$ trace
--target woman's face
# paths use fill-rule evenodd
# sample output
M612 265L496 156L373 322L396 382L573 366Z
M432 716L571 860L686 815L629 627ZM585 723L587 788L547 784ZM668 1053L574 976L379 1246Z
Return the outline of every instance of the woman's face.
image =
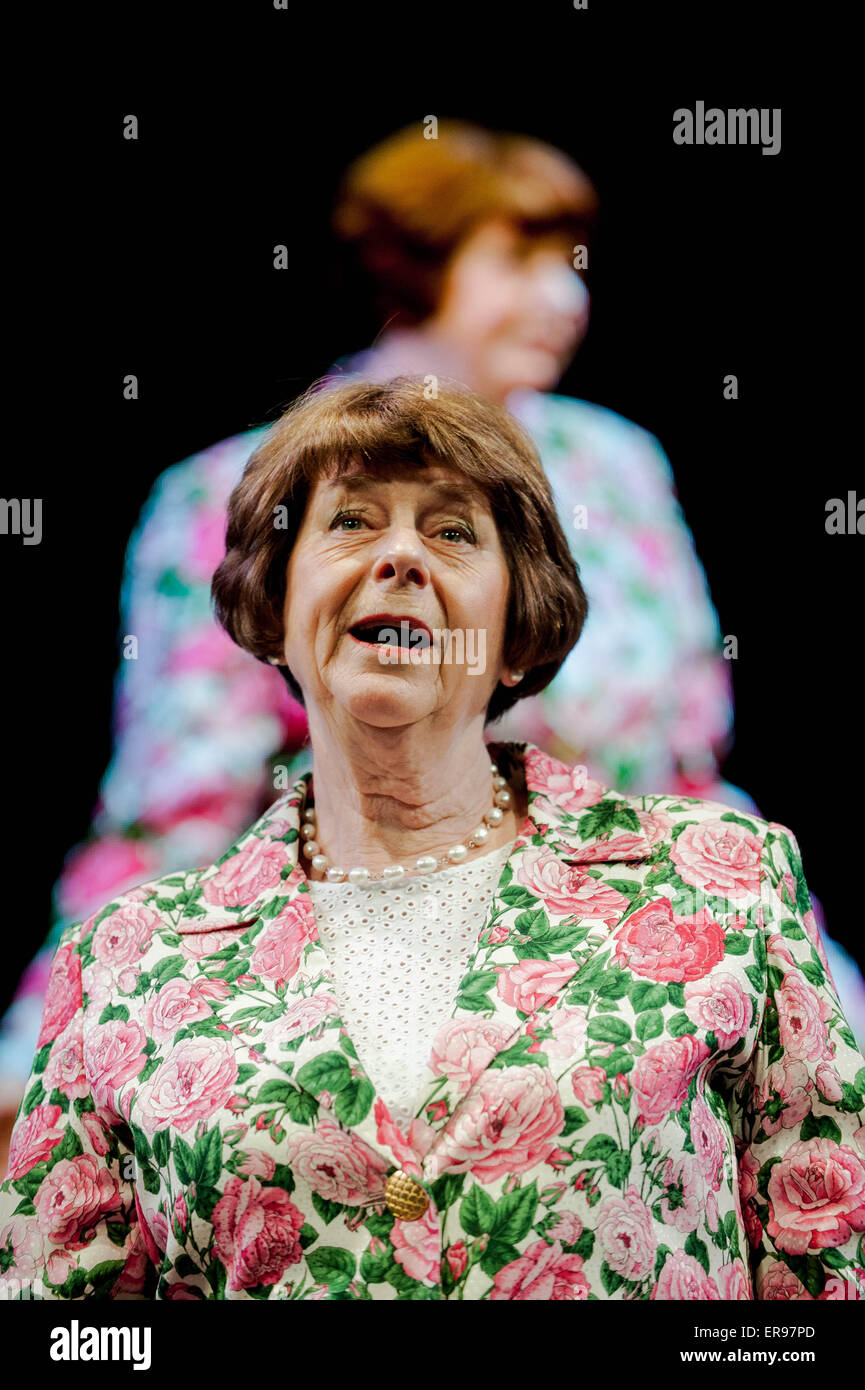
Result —
M493 399L503 401L510 392L523 387L549 391L558 381L587 330L589 297L582 279L572 267L569 250L560 238L539 239L525 237L509 222L496 220L483 223L470 234L454 254L446 272L439 306L425 327L444 340L464 361L469 386Z
M452 727L482 714L500 677L514 684L501 662L510 584L507 562L487 499L456 471L437 464L380 478L359 470L314 485L288 565L284 615L284 659L302 689L307 707L339 719L341 713L379 728L399 727L430 718Z

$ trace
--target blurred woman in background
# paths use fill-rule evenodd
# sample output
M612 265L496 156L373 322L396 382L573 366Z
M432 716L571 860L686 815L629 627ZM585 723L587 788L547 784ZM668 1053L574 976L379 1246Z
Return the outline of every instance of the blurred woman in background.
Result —
M442 120L434 134L419 123L395 134L358 159L346 174L334 211L334 228L376 298L384 328L373 347L336 363L331 379L421 373L434 393L439 377L453 378L506 407L528 428L540 453L591 606L583 637L549 687L521 704L518 730L507 713L495 727L496 738L520 737L569 763L585 763L592 777L623 792L677 792L760 813L748 794L722 779L718 768L732 741L731 680L707 583L675 493L672 469L657 439L609 409L552 393L588 330L589 300L586 277L598 199L590 180L567 156L535 139ZM227 639L210 614L210 580L223 555L227 499L266 427L243 432L169 468L157 480L129 546L122 595L122 631L138 636L138 660L121 662L115 698L115 745L87 841L70 853L55 892L54 919L48 939L26 972L0 1029L0 1131L8 1138L33 1056L50 962L62 928L91 913L129 886L218 856L309 763L306 713L261 665ZM865 1035L865 990L855 968L826 935L829 956L854 1030Z

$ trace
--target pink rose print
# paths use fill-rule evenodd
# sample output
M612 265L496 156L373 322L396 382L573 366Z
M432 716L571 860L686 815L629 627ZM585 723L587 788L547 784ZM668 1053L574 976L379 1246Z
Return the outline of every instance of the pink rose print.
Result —
M52 962L37 1043L38 1048L51 1041L63 1031L74 1016L82 1001L80 977L80 970L74 945L67 943L59 946Z
M845 1245L852 1231L865 1231L865 1166L851 1148L822 1137L794 1143L779 1162L771 1170L768 1187L770 1217L766 1230L778 1249L796 1255L819 1252L823 1248Z
M488 1069L462 1103L454 1122L441 1136L441 1147L436 1156L437 1176L447 1171L462 1172L471 1170L476 1180L482 1182L493 1181L510 1173L518 1174L532 1168L549 1157L564 1123L564 1111L555 1080L548 1069L534 1064L529 1066Z
M734 975L724 972L715 972L708 978L687 981L684 991L684 1011L697 1027L714 1032L720 1049L728 1049L745 1035L752 1021L753 1007L750 999Z
M750 1149L746 1149L738 1158L738 1190L742 1204L751 1200L758 1194L758 1177L760 1166Z
M123 1269L112 1290L112 1297L124 1298L143 1294L149 1259L145 1245L140 1232L135 1231Z
M731 1262L722 1264L718 1272L718 1280L720 1287L721 1299L729 1301L753 1301L753 1295L749 1275L742 1260L737 1259Z
M826 999L818 994L799 971L795 970L785 974L775 994L777 1007L780 1042L789 1058L808 1060L820 1060L832 1056L826 1024L831 1014L831 1007Z
M597 1238L607 1264L624 1279L636 1282L647 1278L653 1270L656 1246L650 1211L632 1186L620 1197L607 1198L599 1206L597 1224Z
M583 1300L588 1298L590 1287L583 1271L583 1259L575 1254L565 1255L558 1239L550 1246L543 1238L530 1245L522 1256L496 1272L493 1289L490 1295L490 1300L545 1301Z
M302 1253L299 1237L304 1221L303 1213L292 1202L287 1192L280 1187L262 1187L255 1176L245 1180L235 1176L228 1180L224 1194L215 1207L212 1216L214 1253L226 1267L229 1289L236 1290L277 1283L287 1267L301 1261Z
M19 1215L13 1217L11 1221L0 1230L0 1251L5 1251L8 1245L12 1246L12 1265L4 1264L2 1279L33 1280L37 1274L37 1263L42 1253L42 1239L40 1231L32 1222ZM4 1285L0 1284L4 1298L11 1296L6 1293Z
M582 1064L574 1068L571 1074L572 1085L575 1097L583 1105L597 1105L603 1098L603 1088L608 1076L603 1068L586 1064Z
M94 1112L85 1112L81 1117L82 1124L86 1132L92 1148L95 1154L104 1157L109 1151L111 1140L110 1130L103 1120Z
M63 1159L56 1163L36 1191L33 1200L40 1231L56 1244L64 1246L67 1251L83 1249L93 1239L95 1228L103 1218L121 1210L122 1201L117 1182L106 1167L91 1155L84 1154L72 1160Z
M482 938L483 944L500 944L508 939L510 933L508 927L501 923L496 923L487 930L484 938Z
M701 1219L705 1195L705 1183L699 1164L689 1156L685 1155L676 1160L669 1158L664 1162L661 1172L661 1180L667 1190L661 1198L660 1206L664 1222L687 1234L696 1229Z
M176 1197L174 1202L173 1213L175 1223L179 1230L181 1237L186 1227L188 1220L188 1211L186 1201L183 1192L179 1192Z
M574 858L580 862L589 862L615 857L621 859L637 856L643 851L645 843L642 834L623 833L599 844L589 846L576 852Z
M628 905L628 898L594 878L576 864L566 862L549 848L530 846L519 857L514 881L526 887L537 896L546 900L546 905L555 912L573 915L582 920L591 919L602 921L611 926L618 922Z
M117 969L135 964L148 948L154 931L160 924L160 917L155 911L138 903L123 905L103 920L96 929L92 941L92 952L95 958L104 965Z
M243 1158L236 1163L237 1172L250 1176L254 1176L270 1181L275 1173L275 1161L271 1156L260 1151L253 1151L243 1154Z
M632 1090L636 1098L638 1114L646 1125L660 1124L671 1114L680 1108L687 1094L691 1080L710 1053L705 1043L687 1034L675 1039L670 1039L650 1048L643 1056L638 1058L631 1074Z
M816 1082L819 1089L828 1102L834 1103L843 1100L843 1091L839 1075L834 1067L825 1062L821 1062L816 1069Z
M785 938L779 933L773 933L767 940L767 952L774 965L780 960L791 968L796 968L796 961Z
M816 951L826 973L831 981L832 977L828 961L823 944L822 937L814 911L810 910L803 914L802 922L810 942Z
M706 1182L712 1191L719 1191L723 1174L723 1164L725 1149L723 1128L704 1100L698 1095L692 1103L689 1120L689 1131L699 1167Z
M236 928L218 929L209 931L191 932L185 930L181 939L180 952L188 959L197 960L217 953L238 939L238 932ZM201 985L202 991L216 987L223 989L227 987L227 982L214 980ZM227 997L225 994L214 997Z
M168 1042L183 1027L195 1021L213 1016L212 1011L206 999L201 993L197 984L182 977L176 977L166 982L144 1005L144 1017L147 1033L158 1043Z
M555 813L575 814L595 804L602 799L604 791L603 785L589 776L587 769L584 765L569 766L537 750L532 754L527 750L525 762L527 780L531 779L537 790L535 801L538 814L543 814L542 805L536 804L546 802Z
M298 969L304 948L317 937L313 912L307 894L303 901L290 902L257 939L251 962L251 971L260 977L277 983L290 980Z
M628 918L616 941L615 956L618 962L639 976L658 982L677 982L692 981L702 978L724 958L724 931L705 908L692 916L679 916L674 913L669 898L661 898L640 908Z
M237 1060L229 1041L210 1037L184 1039L176 1045L139 1092L138 1105L146 1126L155 1130L169 1126L184 1133L199 1121L206 1121L225 1103L237 1079Z
M206 980L198 980L197 986L200 996L209 1000L223 1001L231 996L232 991L231 986L226 980L218 979Z
M797 1128L812 1108L811 1097L813 1082L803 1062L780 1060L770 1066L762 1083L754 1087L754 1106L761 1114L763 1130L769 1136L784 1128Z
M828 1277L822 1291L818 1296L818 1301L852 1300L861 1301L863 1296L861 1290L865 1285L862 1279L862 1271L853 1271L854 1278L858 1273L857 1287L853 1287L840 1274Z
M448 1248L446 1256L450 1273L454 1283L458 1282L465 1271L468 1261L468 1253L464 1242L460 1240Z
M670 857L683 881L711 895L736 900L760 896L760 880L761 839L741 824L718 819L687 826L671 846Z
M81 1030L73 1020L54 1041L42 1081L46 1095L57 1089L70 1099L82 1098L90 1092L90 1086L85 1074Z
M381 1096L375 1099L374 1112L377 1127L376 1138L378 1144L389 1148L396 1162L410 1176L420 1179L423 1173L418 1159L427 1153L436 1137L436 1132L428 1122L415 1116L410 1122L405 1136L391 1116Z
M658 842L665 839L674 822L672 817L667 813L657 808L652 811L637 810L636 813L641 826L643 835L651 847L655 846Z
M64 1134L63 1127L55 1127L63 1112L59 1106L43 1103L34 1107L24 1119L17 1122L13 1130L9 1151L7 1178L11 1180L24 1176L32 1167L48 1158L54 1148L62 1141Z
M137 1190L135 1196L135 1210L138 1214L138 1228L148 1255L158 1270L167 1249L171 1234L168 1224L168 1219L164 1211L154 1211L144 1214Z
M706 1274L701 1264L692 1256L685 1254L683 1249L672 1250L667 1257L657 1282L651 1293L651 1300L682 1301L717 1301L722 1298L714 1280Z
M289 862L288 848L283 842L266 839L255 839L251 843L227 860L203 886L203 897L208 903L229 907L250 904L263 892L279 883L282 868Z
M497 979L497 992L506 1003L526 1014L531 1014L544 1007L557 995L579 969L579 965L576 961L554 962L538 959L523 959L513 966L500 972Z
M196 1286L184 1281L168 1282L164 1286L163 1295L166 1300L177 1301L197 1301L204 1300L205 1296L202 1290Z
M361 1205L381 1195L383 1200L385 1178L390 1165L386 1159L328 1117L320 1119L314 1131L292 1134L288 1141L289 1163L299 1177L321 1196L328 1200L350 1205Z
M115 984L113 973L107 966L94 962L82 970L82 985L88 1001L88 1008L99 1013L108 1005L112 1003Z
M76 1262L72 1255L58 1250L50 1255L46 1263L46 1272L49 1283L58 1286L64 1283L76 1266ZM0 1246L2 1246L2 1238L0 1238Z
M577 1006L571 1007L564 1006L555 1009L543 1018L543 1022L552 1029L552 1035L541 1042L541 1050L549 1057L556 1059L570 1058L584 1050L587 1034L587 1012L585 1008Z
M757 1277L758 1299L762 1301L813 1301L812 1296L789 1267L782 1262L778 1261L770 1266L765 1272L758 1272Z
M290 1041L307 1034L319 1037L326 1023L338 1016L338 1005L335 995L326 991L319 990L308 999L300 999L288 1008L283 1016L267 1029L267 1035L272 1042L279 1043Z
M433 1042L431 1063L433 1074L447 1077L457 1088L461 1095L467 1093L495 1056L505 1047L513 1032L506 1024L492 1020L468 1020L463 1018L448 1021L438 1031Z
M395 1252L394 1259L412 1278L431 1284L437 1284L441 1282L440 1261L440 1230L438 1217L431 1202L422 1217L413 1221L396 1220L390 1234L390 1240Z
M147 1039L140 1025L134 1022L115 1019L92 1029L86 1037L84 1045L84 1059L85 1071L90 1078L92 1093L97 1106L111 1115L115 1114L114 1093L126 1082L137 1076L146 1064L147 1056L144 1050Z
M549 1236L561 1242L562 1246L576 1243L582 1234L583 1224L579 1217L574 1212L566 1211L555 1215L548 1228Z

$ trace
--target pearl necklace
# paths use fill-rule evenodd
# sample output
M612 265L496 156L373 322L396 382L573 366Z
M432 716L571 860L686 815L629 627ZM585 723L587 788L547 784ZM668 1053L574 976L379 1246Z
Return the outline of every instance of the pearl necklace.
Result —
M313 868L324 873L327 883L337 883L347 880L354 885L364 885L374 882L397 883L411 872L426 874L449 865L463 862L472 850L484 844L489 837L490 829L502 823L505 809L510 805L512 798L505 778L500 775L496 763L490 763L493 782L493 808L482 817L484 822L473 832L467 843L453 845L443 856L422 855L415 859L414 870L407 870L400 864L387 865L379 874L361 866L352 867L347 871L341 867L331 866L316 840L316 815L314 807L304 807L303 822L300 833L303 841L302 852L311 862Z

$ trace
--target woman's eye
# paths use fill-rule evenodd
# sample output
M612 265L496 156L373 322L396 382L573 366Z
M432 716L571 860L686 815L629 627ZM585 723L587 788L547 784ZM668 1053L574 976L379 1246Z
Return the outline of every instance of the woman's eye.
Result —
M474 537L469 528L462 526L447 526L442 528L440 534L444 536L453 535L469 542L474 542Z
M362 522L363 518L359 514L353 513L340 513L333 519L330 529L343 528L345 522ZM357 527L351 527L353 531Z

